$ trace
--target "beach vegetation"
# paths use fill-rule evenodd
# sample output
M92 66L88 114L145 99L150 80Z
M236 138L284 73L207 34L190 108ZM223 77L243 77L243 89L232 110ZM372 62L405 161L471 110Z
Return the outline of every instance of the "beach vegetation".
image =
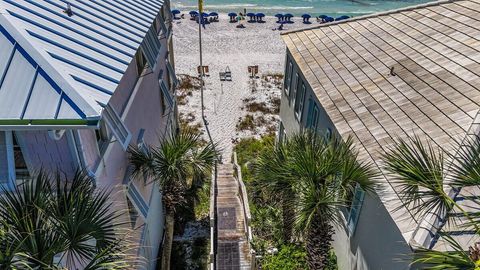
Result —
M247 114L247 115L239 119L239 121L236 127L238 131L251 130L251 131L255 130L256 124L255 126L254 116L251 114Z
M189 128L181 130L161 142L159 146L150 146L146 149L142 149L134 146L129 148L130 162L133 166L133 175L143 174L152 179L158 183L162 193L162 201L165 208L166 219L165 224L166 231L162 257L162 265L161 269L170 269L170 263L174 230L175 216L181 207L185 205L204 186L204 182L210 174L216 157L215 145L209 143L202 145L201 135Z
M77 172L73 177L68 179L59 174L51 175L42 170L33 177L24 181L22 185L16 186L13 191L3 190L4 194L0 198L0 217L1 221L0 230L0 269L63 269L62 266L72 270L80 267L84 269L131 269L136 260L127 254L132 247L125 238L128 232L122 230L124 224L119 221L120 213L113 210L112 203L109 199L112 193L108 190L96 188L94 179L83 172Z
M357 160L357 152L353 147L353 141L349 139L345 141L337 138L326 138L318 134L307 131L296 135L283 144L275 143L274 137L265 137L260 140L248 139L240 141L235 148L242 164L252 211L252 224L255 238L254 248L263 255L262 264L271 265L276 256L268 255L272 247L283 247L293 244L303 249L305 262L309 269L336 269L336 260L331 245L334 225L340 222L338 217L340 208L346 206L356 186L360 185L365 191L372 191L376 174L369 163L362 163ZM292 253L291 249L287 249L278 259L284 260L284 255L289 254L293 263L299 259L292 259L302 253ZM287 261L282 264L288 265Z
M254 165L254 180L257 187L271 203L275 204L281 209L284 232L284 242L292 241L294 237L303 241L307 256L307 263L310 269L325 269L329 262L332 238L334 231L333 225L340 224L339 214L340 208L348 205L354 191L357 186L368 192L373 191L375 172L371 164L358 161L358 153L353 147L353 140L350 138L343 140L334 136L327 138L315 132L307 131L294 135L284 143L279 143L269 148L261 154Z

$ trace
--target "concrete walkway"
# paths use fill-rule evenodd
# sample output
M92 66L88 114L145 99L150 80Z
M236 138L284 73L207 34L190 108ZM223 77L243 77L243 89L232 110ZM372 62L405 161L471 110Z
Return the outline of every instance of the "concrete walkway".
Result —
M242 201L239 192L239 186L238 182L233 175L234 168L232 164L221 164L218 166L217 195L217 213L218 221L217 226L218 233L217 248L217 270L233 270L238 269L247 270L251 270L251 257L245 229L245 220Z

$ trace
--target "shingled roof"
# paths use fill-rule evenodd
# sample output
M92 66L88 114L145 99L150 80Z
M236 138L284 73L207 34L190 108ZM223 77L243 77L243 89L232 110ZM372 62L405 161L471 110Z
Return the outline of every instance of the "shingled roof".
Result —
M414 134L426 136L442 148L470 132L477 132L480 103L480 0L460 0L456 1L440 1L398 10L365 16L286 33L282 36L291 54L339 132L343 136L352 135L356 140L363 158L371 160L380 167L380 156L396 138ZM406 208L405 211L390 211L405 239L409 241L418 223ZM388 210L393 210L399 199L395 191L395 185L385 177L385 189L378 194Z

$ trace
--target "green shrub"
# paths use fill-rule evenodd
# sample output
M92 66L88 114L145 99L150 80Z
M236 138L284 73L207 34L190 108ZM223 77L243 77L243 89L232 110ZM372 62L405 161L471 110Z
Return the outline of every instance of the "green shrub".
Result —
M292 244L282 245L277 254L267 255L263 257L261 262L263 270L293 270L308 269L306 261L306 252L302 246Z

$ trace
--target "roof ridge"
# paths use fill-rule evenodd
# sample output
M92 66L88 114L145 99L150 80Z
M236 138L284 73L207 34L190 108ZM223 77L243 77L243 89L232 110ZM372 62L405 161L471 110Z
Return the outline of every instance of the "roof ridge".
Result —
M280 35L286 35L299 32L316 29L349 22L381 16L407 11L428 7L433 6L437 6L443 4L457 2L466 0L437 0L439 1L434 1L416 5L395 9L374 13L351 18L339 21L330 22L303 28L299 29L291 30L280 33Z

